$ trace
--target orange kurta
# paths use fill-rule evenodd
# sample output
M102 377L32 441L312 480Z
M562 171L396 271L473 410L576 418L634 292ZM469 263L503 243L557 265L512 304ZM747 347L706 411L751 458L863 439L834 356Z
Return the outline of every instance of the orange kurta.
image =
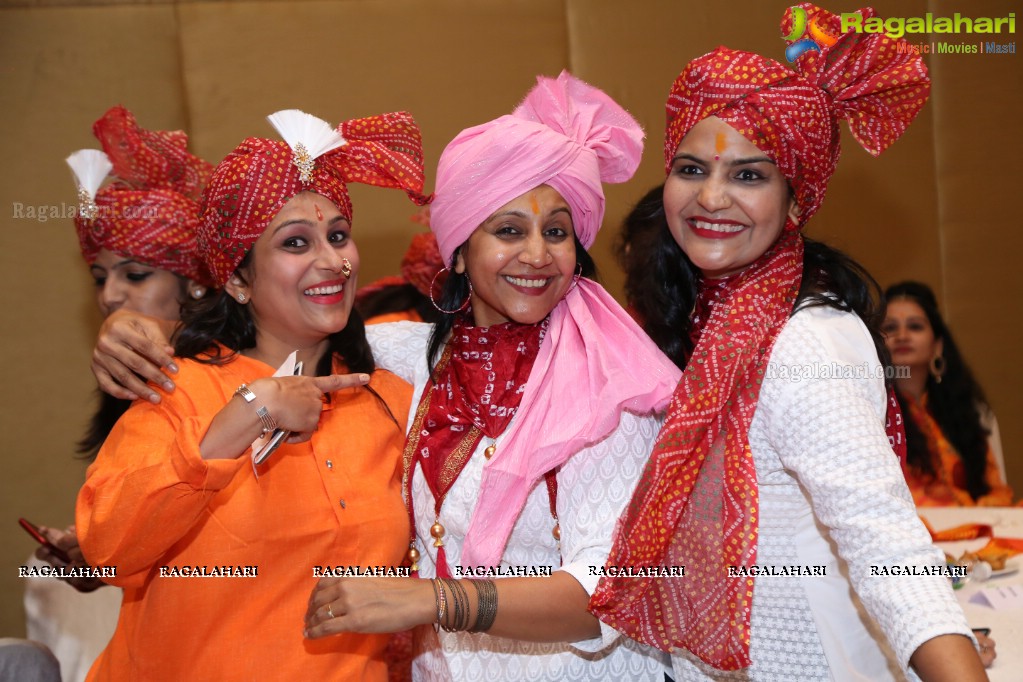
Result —
M905 475L916 506L1011 506L1013 493L1010 487L1002 480L990 446L986 453L985 480L990 487L989 493L974 501L966 488L966 477L962 460L954 447L947 439L926 407L926 395L919 403L906 395L906 403L908 407L908 418L913 419L928 445L935 471L933 475L914 471L906 467Z
M313 566L400 566L407 548L408 520L400 494L400 461L412 387L388 372L377 369L369 385L385 400L396 423L378 399L363 387L334 393L310 442L281 446L254 476L248 452L235 460L201 460L198 447L212 419L241 383L272 375L273 368L242 355L221 368L180 359L177 388L158 405L137 401L117 424L91 467L77 501L77 528L83 552L93 566L116 566L116 578L108 581L126 589L116 633L91 670L89 680L384 680L388 676L383 655L388 635L344 635L316 640L303 639L305 609L315 582ZM257 567L257 577L160 577L160 567Z

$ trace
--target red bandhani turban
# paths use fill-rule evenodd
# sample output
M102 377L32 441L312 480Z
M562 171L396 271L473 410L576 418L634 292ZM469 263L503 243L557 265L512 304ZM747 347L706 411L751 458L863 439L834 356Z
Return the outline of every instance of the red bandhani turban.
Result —
M802 224L819 209L840 154L838 119L847 120L855 140L875 157L900 137L922 108L928 97L930 84L924 60L914 51L899 52L898 41L879 34L841 33L841 18L810 4L802 4L810 23L837 39L833 45L803 53L792 70L775 61L755 54L722 47L690 62L673 85L666 104L667 122L665 157L667 170L682 139L700 120L713 115L723 120L772 158L789 181L801 210ZM793 22L791 7L782 19L782 34L789 35ZM877 15L872 8L858 10L866 19Z
M100 189L86 192L84 205L74 219L83 256L89 264L94 262L100 250L105 248L122 256L208 284L209 278L196 254L196 231L199 215L198 198L213 166L187 152L187 135L182 131L149 131L138 126L133 115L122 106L112 108L93 125L93 132L101 143L115 182Z
M414 236L401 262L401 272L403 278L425 296L431 296L431 287L436 276L438 288L443 286L442 277L437 277L438 272L443 269L444 265L436 239L432 232L418 234Z
M350 223L352 218L352 207L346 183L355 182L404 190L413 201L421 205L431 200L422 194L424 174L421 134L412 116L404 111L342 122L336 129L342 139L333 147L319 155L299 142L295 148L283 141L258 138L247 138L215 168L204 196L203 213L198 235L200 252L218 285L223 286L270 222L291 198L303 191L315 192L333 202Z
M756 472L748 436L772 345L793 312L803 272L803 241L798 228L819 208L839 155L837 119L847 119L858 142L877 155L900 136L925 103L930 83L919 55L898 50L897 42L882 35L849 33L817 52L804 52L794 71L758 55L721 48L690 63L674 84L667 103L666 160L669 171L678 145L695 124L711 115L721 118L774 160L791 185L801 210L800 225L789 222L779 240L753 264L730 279L701 281L693 326L700 335L668 409L667 419L635 493L620 522L607 564L637 566L685 565L685 578L603 578L591 599L591 609L602 620L632 638L664 650L683 648L718 669L733 670L749 666L750 624L754 579L728 577L728 566L752 566L756 562L759 508ZM840 18L812 5L802 4L812 24L834 37L840 35ZM889 438L897 440L901 422L889 411ZM790 34L792 7L782 21L782 35ZM873 9L860 10L864 17L874 17Z

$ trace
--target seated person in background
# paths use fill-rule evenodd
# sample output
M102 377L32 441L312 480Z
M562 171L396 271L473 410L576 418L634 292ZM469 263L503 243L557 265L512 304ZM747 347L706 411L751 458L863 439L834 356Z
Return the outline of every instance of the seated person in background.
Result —
M907 444L906 478L917 506L1010 506L1013 494L1000 472L994 452L1000 450L1000 443L992 443L993 416L980 387L962 358L938 308L933 292L924 284L908 281L893 285L885 291L886 311L882 329L895 371L896 394L904 415Z

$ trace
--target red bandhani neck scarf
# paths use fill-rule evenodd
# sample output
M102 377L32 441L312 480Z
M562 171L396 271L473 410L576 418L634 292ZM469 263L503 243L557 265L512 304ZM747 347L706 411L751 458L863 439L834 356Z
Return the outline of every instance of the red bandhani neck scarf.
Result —
M505 431L519 407L525 387L547 329L548 319L532 326L510 322L489 327L473 327L466 316L460 315L455 320L450 338L429 384L425 389L410 432L404 455L404 482L411 518L412 514L411 487L412 472L418 462L435 500L435 516L438 520L445 497L483 438L496 439ZM439 577L450 577L440 535L435 537L438 554L437 569ZM415 538L414 519L411 528L413 545Z
M667 104L666 160L669 169L678 144L694 125L710 115L719 117L769 155L789 182L800 210L800 226L789 221L775 245L733 280L721 286L702 286L696 317L706 317L650 459L619 526L607 564L635 566L685 565L685 578L602 578L591 600L591 610L603 621L634 639L667 651L682 647L719 670L748 668L753 578L728 576L728 566L752 566L756 560L759 509L756 473L748 435L772 345L793 312L803 274L803 244L799 229L820 205L839 156L837 119L848 119L855 139L875 156L898 138L926 101L929 80L919 55L899 50L896 42L880 34L840 34L840 18L809 4L801 5L815 25L838 38L830 47L801 56L795 71L758 55L721 48L690 63L675 82ZM791 7L782 22L784 35L791 29ZM902 424L890 419L894 443ZM868 18L874 11L860 10Z

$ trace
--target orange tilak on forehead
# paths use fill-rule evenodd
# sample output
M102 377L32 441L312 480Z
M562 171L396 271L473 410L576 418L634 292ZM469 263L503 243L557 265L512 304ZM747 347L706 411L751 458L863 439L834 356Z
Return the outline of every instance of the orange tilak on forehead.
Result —
M724 132L718 132L715 137L715 151L716 153L714 157L715 160L719 160L721 153L726 150L727 146L725 134Z
M530 207L534 215L538 215L540 212L540 207L535 195L530 194Z
M319 221L323 221L324 217L322 213L318 204L314 204L315 211L317 218Z

